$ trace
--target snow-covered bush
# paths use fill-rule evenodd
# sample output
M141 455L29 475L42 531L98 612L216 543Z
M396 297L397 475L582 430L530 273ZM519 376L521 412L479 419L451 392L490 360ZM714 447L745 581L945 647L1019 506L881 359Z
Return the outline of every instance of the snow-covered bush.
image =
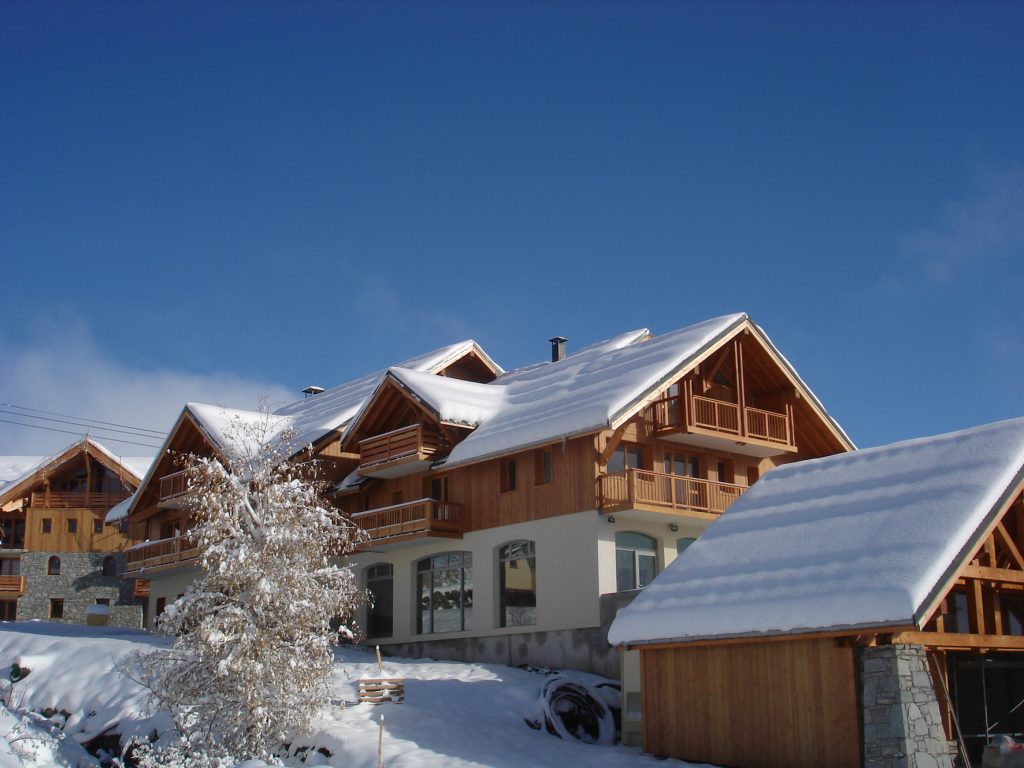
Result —
M332 645L340 630L330 628L340 620L342 634L362 595L350 570L333 560L351 552L360 532L323 501L315 463L293 460L288 431L275 430L270 416L257 423L234 421L225 431L231 449L228 458L191 457L186 461L190 486L185 500L193 523L188 534L199 549L203 574L159 617L159 630L177 636L173 648L154 652L140 658L138 672L160 705L170 708L182 737L180 747L165 753L164 762L181 765L215 764L221 759L270 758L284 741L307 731L312 717L327 700L326 679L333 666Z

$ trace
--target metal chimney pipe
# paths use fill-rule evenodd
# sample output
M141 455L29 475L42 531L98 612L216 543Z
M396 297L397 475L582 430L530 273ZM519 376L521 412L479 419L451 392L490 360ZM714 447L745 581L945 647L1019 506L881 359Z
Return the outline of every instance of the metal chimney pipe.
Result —
M565 357L565 347L567 339L563 337L557 336L550 339L551 347L551 362L557 362L561 360Z

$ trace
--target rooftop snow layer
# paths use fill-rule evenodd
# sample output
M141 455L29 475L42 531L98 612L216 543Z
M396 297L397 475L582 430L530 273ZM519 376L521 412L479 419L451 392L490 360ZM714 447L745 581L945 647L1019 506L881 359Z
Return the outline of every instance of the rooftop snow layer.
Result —
M214 443L228 453L255 453L262 444L272 441L293 423L291 418L267 414L257 411L234 409L199 403L189 403L185 406ZM298 448L305 444L297 444Z
M329 432L339 428L350 421L377 387L387 371L379 370L357 379L326 390L321 393L292 403L276 410L275 415L291 417L296 436L296 445L303 446L315 442ZM399 363L398 367L418 371L434 373L473 349L497 369L501 370L473 340L466 340Z
M557 441L563 438L603 429L654 388L676 374L709 345L747 318L743 313L713 319L645 341L648 331L634 331L583 349L559 361L524 368L501 376L490 387L500 386L505 390L504 405L450 452L446 465L453 466L528 447Z
M507 388L499 385L478 383L451 378L396 367L388 370L389 374L415 394L432 410L437 414L439 421L475 427L499 411L504 404Z
M6 486L19 480L43 462L45 457L35 456L0 456L0 491Z
M24 481L36 473L54 463L70 449L82 444L86 439L91 447L106 456L113 464L123 467L133 476L134 482L138 482L146 473L154 458L153 456L137 457L126 457L117 455L90 436L69 444L55 454L45 457L0 457L0 493Z
M609 642L615 644L790 633L851 628L920 625L918 613L957 562L964 549L1024 467L1024 418L953 433L792 464L772 470L740 499L618 615L609 632Z

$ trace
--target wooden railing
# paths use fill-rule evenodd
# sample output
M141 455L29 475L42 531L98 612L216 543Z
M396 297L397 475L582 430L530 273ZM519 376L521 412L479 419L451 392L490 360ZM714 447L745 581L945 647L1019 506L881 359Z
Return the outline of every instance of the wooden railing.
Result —
M131 494L127 491L51 491L32 492L30 503L30 507L51 509L62 508L68 508L109 509L124 500Z
M630 469L622 472L598 476L598 506L604 512L630 508L637 504L649 505L669 509L698 511L713 514L720 514L727 508L746 490L745 486L709 481L700 479L635 469Z
M198 555L198 548L189 536L179 536L138 545L126 551L126 572L134 572L179 563L195 559Z
M134 581L133 596L137 598L148 598L150 591L150 581L145 579L135 579Z
M418 424L398 429L359 441L360 467L367 467L415 455L427 457L435 455L440 449L440 436L437 430Z
M356 513L351 516L353 521L361 528L368 533L372 541L413 534L439 532L451 534L459 533L457 505L442 503L432 499L422 499L411 502Z
M781 413L750 407L741 408L738 404L697 395L691 396L688 409L684 395L677 395L657 401L651 405L647 412L648 423L657 431L685 430L691 426L722 433L732 436L748 437L791 447L795 445L791 410Z
M188 470L183 470L165 476L160 479L160 501L165 501L185 494L188 490Z
M19 575L15 576L5 575L0 577L0 593L7 594L16 594L21 595L24 591L24 577Z

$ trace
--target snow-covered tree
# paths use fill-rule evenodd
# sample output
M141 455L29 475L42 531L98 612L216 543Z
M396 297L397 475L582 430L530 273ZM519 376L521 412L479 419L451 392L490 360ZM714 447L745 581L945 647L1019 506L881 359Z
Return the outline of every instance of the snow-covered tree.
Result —
M360 532L323 501L316 463L291 460L290 434L266 414L258 423L234 419L226 428L227 458L191 457L186 462L190 487L185 500L193 523L188 534L198 547L202 575L159 617L159 630L175 636L174 647L143 658L140 672L159 703L170 709L183 738L172 762L208 764L211 759L269 758L285 741L308 730L311 719L327 699L326 679L334 664L331 647L363 597L350 570L336 560L352 551Z

